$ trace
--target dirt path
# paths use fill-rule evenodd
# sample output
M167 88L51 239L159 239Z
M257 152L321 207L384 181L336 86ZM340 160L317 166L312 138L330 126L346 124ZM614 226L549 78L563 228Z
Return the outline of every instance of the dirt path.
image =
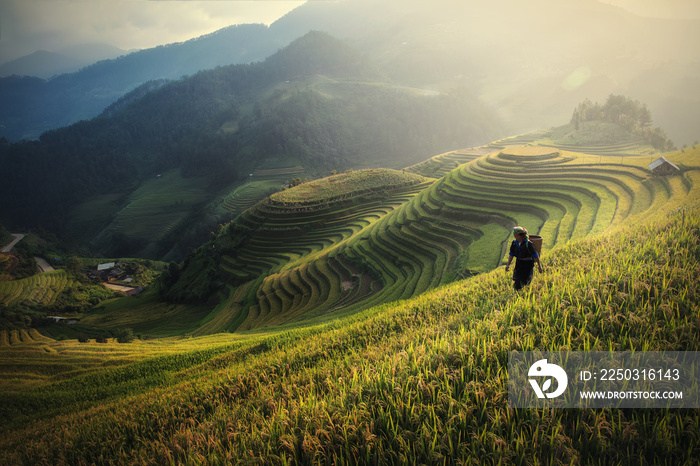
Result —
M11 234L15 238L11 242L0 250L1 253L10 253L14 246L26 236L23 234ZM55 270L46 260L40 257L34 257L41 272L47 272Z
M45 272L54 271L55 269L44 259L40 257L34 256L35 259L39 268L42 273Z
M134 290L134 288L118 285L113 284L103 283L103 286L109 289L126 292L129 291Z
M9 244L2 248L0 252L5 253L9 253L16 244L23 239L25 235L23 234L13 234L11 235L15 238Z

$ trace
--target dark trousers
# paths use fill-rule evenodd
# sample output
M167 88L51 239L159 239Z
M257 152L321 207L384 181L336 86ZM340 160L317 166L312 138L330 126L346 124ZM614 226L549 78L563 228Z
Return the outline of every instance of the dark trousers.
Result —
M528 285L532 281L534 268L534 261L532 260L527 261L518 259L517 258L513 274L514 286L514 290L520 290L524 286Z

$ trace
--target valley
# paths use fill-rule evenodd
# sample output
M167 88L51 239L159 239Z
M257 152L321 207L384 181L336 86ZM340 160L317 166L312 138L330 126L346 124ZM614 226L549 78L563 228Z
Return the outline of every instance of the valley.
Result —
M252 203L288 185L295 178L318 178L349 169L400 168L452 147L482 144L502 134L502 124L491 111L464 89L430 93L388 80L378 67L357 51L325 33L310 32L261 62L209 69L177 81L147 83L117 101L96 118L44 133L39 140L0 145L0 161L13 176L0 185L0 195L6 202L0 213L0 223L11 229L46 228L84 255L115 257L137 257L178 263L208 238L209 233L236 216ZM41 196L26 182L28 178L44 187Z
M509 352L566 348L573 351L697 351L700 332L697 319L700 228L700 151L696 149L662 154L681 169L676 175L652 175L647 167L659 154L629 155L588 154L535 144L544 134L497 141L479 150L461 150L439 155L404 172L385 172L401 181L378 202L371 190L359 190L347 200L318 195L334 178L303 183L250 209L240 222L261 233L237 244L230 243L236 222L224 227L202 250L227 246L221 270L228 279L221 304L212 311L189 304L165 304L150 296L117 299L94 312L93 323L133 327L139 338L127 343L49 339L34 330L0 331L0 358L2 362L0 459L6 464L47 462L312 463L329 461L368 464L500 460L514 462L527 457L550 463L624 462L630 460L692 462L700 428L693 410L517 410L507 406L507 361ZM525 224L545 238L543 259L547 271L517 295L499 267L512 222ZM462 267L475 271L480 265L485 271L451 282L444 274ZM265 269L271 274L260 283L247 278ZM367 270L350 261L365 253ZM410 172L446 173L431 179ZM343 218L348 220L345 230L330 222ZM359 171L335 177L374 176ZM475 244L493 254L474 254ZM353 313L333 307L346 302ZM238 320L235 333L222 332ZM330 313L308 311L316 304ZM246 303L254 310L239 318Z
M298 186L277 192L260 201L246 200L241 189L220 206L241 211L232 222L223 225L181 265L172 264L143 296L112 299L79 316L79 331L90 334L130 327L140 334L166 338L189 332L197 335L305 325L350 315L373 306L413 297L439 286L492 271L503 263L511 227L521 225L544 238L544 252L576 240L599 235L617 226L643 219L689 193L698 169L697 148L664 154L682 169L671 177L654 176L648 168L660 155L642 142L577 146L555 142L549 130L498 140L488 145L443 153L401 171L382 169L351 170L314 181L298 181ZM159 196L174 204L196 200L173 172L148 182L158 187L144 191L159 204ZM143 209L143 216L122 220L124 227L156 230L171 221L148 211L148 197L135 195L132 210ZM294 167L255 171L244 186L267 186L299 172ZM32 302L18 281L0 283L0 293L6 305ZM41 286L48 291L37 303L53 303L58 295L70 292L72 280L62 280ZM186 322L186 331L168 323L175 318ZM36 287L34 279L27 279L25 287Z
M273 195L242 214L197 251L164 296L179 302L203 302L218 293L220 304L207 319L214 318L217 312L229 312L216 331L248 330L314 319L335 318L387 302L413 297L439 285L493 270L503 263L511 227L521 224L544 238L545 252L576 239L599 235L618 225L648 216L672 200L686 195L695 175L695 152L677 152L671 159L687 161L683 173L669 178L652 176L647 166L659 157L649 145L628 145L588 146L589 154L540 145L538 141L553 143L541 132L498 141L487 146L441 154L402 172L431 174L437 178L419 178L406 188L392 192L390 183L383 188L385 192L362 194L360 175L373 180L400 172L369 170L350 173L304 184ZM345 195L336 182L342 176L352 178L357 192ZM357 293L349 298L349 282ZM147 314L137 306L133 312Z
M700 417L692 393L698 384L691 372L687 404L652 408L521 408L512 403L510 389L519 383L510 357L526 353L700 353L700 144L695 142L697 57L697 20L641 18L611 4L546 0L480 2L347 0L306 3L271 25L239 25L182 43L137 52L47 80L14 76L0 79L0 353L0 464L195 464L375 464L696 464L700 455ZM541 270L519 291L506 267L516 225L539 237ZM534 370L553 366L543 354L527 375L544 378L540 391L567 386L555 373ZM651 110L661 109L664 128L655 126ZM671 382L660 380L653 390L666 390Z

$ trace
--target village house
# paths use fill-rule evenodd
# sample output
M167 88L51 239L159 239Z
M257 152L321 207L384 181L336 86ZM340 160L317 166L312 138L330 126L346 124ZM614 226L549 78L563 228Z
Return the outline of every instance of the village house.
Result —
M680 172L680 168L671 162L666 159L662 156L660 158L648 165L649 170L655 175L662 176L676 174Z
M97 267L98 272L99 271L102 271L109 270L115 267L116 263L114 262L110 262L108 263L99 264Z
M47 316L47 318L51 319L56 323L71 325L76 325L79 321L79 319L73 318L69 318L58 316Z
M143 291L143 287L138 287L136 288L132 288L125 291L126 296L133 296L138 294L142 292Z
M135 279L131 276L135 271L134 267L125 261L112 262L99 264L96 269L90 270L85 270L84 273L92 280L99 280L105 287L110 289L124 292L128 296L132 296L143 291L144 287L140 286L130 287L132 286L124 286L133 284Z

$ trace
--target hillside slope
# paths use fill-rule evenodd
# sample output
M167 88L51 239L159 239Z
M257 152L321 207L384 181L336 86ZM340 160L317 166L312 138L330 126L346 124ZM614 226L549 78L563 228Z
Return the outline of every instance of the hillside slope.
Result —
M211 313L230 313L226 330L246 330L311 319L336 317L387 302L414 297L430 289L456 279L493 270L502 263L513 225L522 225L543 237L545 259L552 249L578 239L594 237L626 222L647 217L686 196L695 185L698 172L698 150L665 154L682 168L678 174L666 177L653 176L647 165L657 157L648 155L604 156L565 151L543 146L494 146L472 151L466 150L440 156L441 161L464 157L473 158L434 182L413 186L410 192L399 191L379 202L335 206L325 201L319 206L301 203L282 207L269 200L241 215L238 220L220 231L216 238L199 249L184 265L177 284L164 294L170 299L196 301L219 299L219 304ZM333 185L328 179L321 186Z
M386 305L322 325L240 336L230 335L136 343L134 357L111 358L109 368L94 366L87 354L104 354L100 345L1 338L0 358L23 358L23 365L2 366L8 374L42 375L29 384L2 388L0 458L5 464L134 462L217 463L369 463L376 464L465 462L568 464L694 463L700 450L700 427L694 409L555 410L514 409L508 408L508 353L514 350L629 351L700 351L698 276L700 272L700 172L688 171L689 189L655 209L622 222L603 234L577 239L547 252L547 271L522 293L516 295L500 269L439 288L411 300ZM85 370L57 376L48 375L60 364L72 364ZM33 366L32 361L46 361L44 346L53 350L51 363Z
M426 154L494 139L503 131L494 115L465 90L448 94L428 94L388 82L369 60L338 40L324 33L309 33L260 63L217 68L172 83L150 82L114 104L100 117L43 134L39 141L10 144L0 139L0 161L9 176L0 183L0 194L4 201L0 221L9 227L23 229L40 225L78 246L90 245L90 255L181 260L191 249L200 245L217 225L231 220L229 212L218 207L237 190L270 170L313 178L349 168L400 167L422 160ZM144 220L151 224L141 230L132 231L123 225L143 221L142 210L131 208L134 203L148 206L155 214ZM282 175L256 193L261 198L290 181ZM168 202L179 191L197 192L187 203ZM157 183L160 174L168 180L173 196L162 196L164 183Z
M180 43L170 44L130 53L111 59L88 64L78 71L57 75L45 80L27 77L15 76L0 79L0 135L12 141L23 139L36 139L44 132L73 124L81 120L94 118L115 101L144 83L154 80L177 80L184 76L221 66L259 61L272 54L296 37L284 39L269 33L266 26L259 24L249 24L225 28L211 34Z

